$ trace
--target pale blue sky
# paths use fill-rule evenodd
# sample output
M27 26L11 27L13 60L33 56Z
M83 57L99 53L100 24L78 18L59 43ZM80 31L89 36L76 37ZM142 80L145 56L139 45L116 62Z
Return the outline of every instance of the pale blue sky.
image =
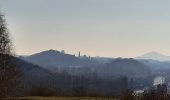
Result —
M69 53L76 54L80 51L85 54L93 56L98 56L121 57L132 57L140 55L147 52L153 51L157 51L166 55L170 55L170 0L0 0L0 6L3 12L6 16L8 27L12 36L14 42L15 48L17 54L30 54L41 51L49 49L64 50Z

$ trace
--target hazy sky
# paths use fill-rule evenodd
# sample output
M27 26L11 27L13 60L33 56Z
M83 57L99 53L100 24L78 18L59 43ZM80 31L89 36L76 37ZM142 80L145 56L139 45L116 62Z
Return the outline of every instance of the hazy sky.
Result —
M93 56L98 56L121 57L132 57L140 55L147 52L153 51L157 51L166 55L170 55L170 0L0 0L0 8L6 16L7 21L10 32L14 42L15 48L17 54L30 54L41 51L49 49L64 50L69 53L76 54L80 51L85 54Z

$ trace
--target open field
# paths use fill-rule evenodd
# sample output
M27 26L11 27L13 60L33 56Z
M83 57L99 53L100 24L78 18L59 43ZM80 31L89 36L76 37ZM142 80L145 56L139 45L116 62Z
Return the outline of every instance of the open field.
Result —
M21 98L16 98L6 99L9 100L115 100L117 99L111 98L107 98L93 97L19 97Z

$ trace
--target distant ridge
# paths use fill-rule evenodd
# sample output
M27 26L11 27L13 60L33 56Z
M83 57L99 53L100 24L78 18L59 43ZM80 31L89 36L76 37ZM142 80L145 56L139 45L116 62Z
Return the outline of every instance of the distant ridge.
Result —
M80 67L84 65L93 65L94 63L90 58L86 57L76 57L75 55L67 54L66 53L55 50L46 50L48 51L43 51L39 53L34 54L29 56L23 57L19 57L22 59L28 62L41 66L48 69L50 68L51 69L59 67Z
M142 76L146 74L142 72L149 72L150 70L150 68L144 64L139 62L136 60L132 58L131 59L119 58L113 58L95 57L81 56L77 56L69 54L55 50L46 50L48 51L43 51L39 53L34 54L26 57L22 57L22 59L33 64L39 65L40 66L51 71L56 71L65 69L68 70L66 71L71 70L70 72L76 74L81 74L89 72L89 73L95 71L100 75L108 76L108 77L121 76L122 74L122 76L126 75L131 77L134 76ZM75 70L75 68L78 68L78 70ZM110 72L110 76L109 76L109 72ZM88 70L88 71L86 70L87 68ZM133 75L132 73L133 71ZM104 75L105 74L107 75Z
M161 61L170 61L170 56L166 56L160 53L153 51L148 53L147 53L140 56L136 57L136 59L149 59Z

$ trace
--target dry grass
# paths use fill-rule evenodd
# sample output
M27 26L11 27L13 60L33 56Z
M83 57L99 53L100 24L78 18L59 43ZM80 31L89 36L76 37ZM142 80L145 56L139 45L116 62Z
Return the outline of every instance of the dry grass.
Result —
M117 99L111 98L107 98L93 97L22 97L18 98L10 98L6 100L115 100Z

